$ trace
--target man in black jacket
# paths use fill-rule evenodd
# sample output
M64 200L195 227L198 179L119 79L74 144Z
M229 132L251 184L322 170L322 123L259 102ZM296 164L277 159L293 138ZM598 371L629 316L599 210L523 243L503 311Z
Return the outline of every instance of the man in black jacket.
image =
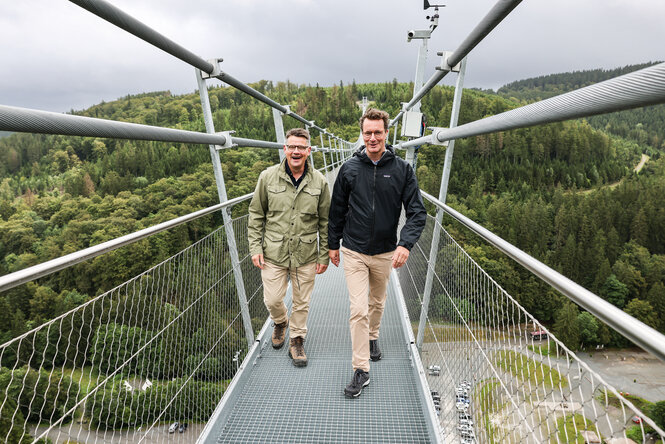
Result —
M329 255L332 263L338 267L340 260L340 241L343 241L344 267L350 302L350 326L353 352L352 363L354 371L353 379L344 390L346 397L357 397L369 383L369 358L376 362L382 358L378 343L379 329L387 294L386 290L391 268L400 268L408 258L410 250L417 241L425 225L426 213L413 169L407 162L396 156L391 146L386 146L389 116L386 112L370 108L359 120L365 144L340 169L334 185L329 217ZM399 244L397 240L397 228L403 205L406 213L406 222L400 233Z

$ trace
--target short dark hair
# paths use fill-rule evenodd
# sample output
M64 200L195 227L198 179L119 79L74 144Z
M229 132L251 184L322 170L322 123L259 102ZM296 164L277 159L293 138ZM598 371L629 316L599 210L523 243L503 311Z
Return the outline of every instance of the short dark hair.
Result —
M310 134L308 130L303 128L291 128L286 134L286 139L287 139L291 136L306 138L309 145L310 139Z
M365 119L374 120L383 120L384 124L384 129L388 132L389 120L389 114L384 111L372 108L369 108L363 115L360 119L360 126L361 132L363 128L363 124Z

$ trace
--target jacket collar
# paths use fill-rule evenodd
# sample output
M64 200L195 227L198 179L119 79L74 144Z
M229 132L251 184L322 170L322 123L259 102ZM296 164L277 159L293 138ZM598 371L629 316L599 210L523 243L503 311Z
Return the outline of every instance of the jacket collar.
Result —
M279 177L287 182L292 185L291 179L286 172L286 164L287 160L285 157L280 164L278 168L278 173ZM298 191L305 187L311 180L313 176L311 170L311 165L308 165L299 187L298 186Z
M394 158L395 156L394 147L393 149L392 145L386 144L386 149L383 155L379 161L378 160L377 166L381 166ZM354 152L353 156L357 157L362 161L371 165L373 165L372 160L368 157L366 153L366 148L363 144L356 152Z

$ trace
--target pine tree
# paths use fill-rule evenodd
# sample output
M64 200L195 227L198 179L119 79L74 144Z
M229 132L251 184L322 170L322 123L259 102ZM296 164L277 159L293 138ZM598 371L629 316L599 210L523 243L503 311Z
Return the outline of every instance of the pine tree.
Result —
M578 350L580 345L581 335L578 319L579 311L577 305L571 302L566 301L561 309L558 311L553 328L556 337L572 350Z

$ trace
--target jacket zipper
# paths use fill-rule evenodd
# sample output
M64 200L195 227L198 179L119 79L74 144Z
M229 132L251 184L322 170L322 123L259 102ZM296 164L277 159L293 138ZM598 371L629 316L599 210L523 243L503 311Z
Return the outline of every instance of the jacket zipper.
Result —
M373 237L374 233L375 217L375 199L376 177L376 171L377 167L375 164L374 167L373 179L372 194L372 203L371 207L372 213L372 221L371 230L370 241L370 245L372 245ZM368 253L371 254L371 251Z

